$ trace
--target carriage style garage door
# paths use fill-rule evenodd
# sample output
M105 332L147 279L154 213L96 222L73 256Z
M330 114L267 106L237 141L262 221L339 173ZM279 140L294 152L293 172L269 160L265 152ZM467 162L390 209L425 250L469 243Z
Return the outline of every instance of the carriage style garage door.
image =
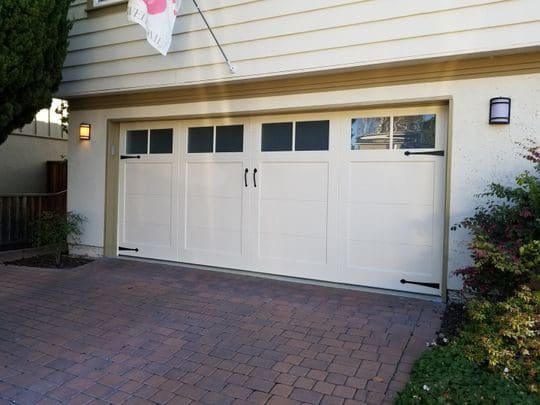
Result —
M399 290L437 294L442 275L446 138L447 134L447 112L445 107L425 107L389 110L372 110L247 118L122 124L119 203L119 254L229 268L318 280Z

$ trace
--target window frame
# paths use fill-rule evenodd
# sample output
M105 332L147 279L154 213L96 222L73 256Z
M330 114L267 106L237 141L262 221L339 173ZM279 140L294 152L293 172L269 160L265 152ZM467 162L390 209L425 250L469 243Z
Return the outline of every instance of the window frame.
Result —
M332 117L321 118L317 116L315 117L292 119L291 117L283 117L283 119L269 120L263 119L258 122L260 138L259 138L258 153L268 153L272 154L277 153L288 153L292 152L301 153L327 153L331 151L332 145L331 141L332 123ZM302 149L298 150L296 148L296 139L297 125L298 123L317 122L322 122L327 120L328 124L328 136L327 149L312 149L306 150ZM292 126L291 149L289 150L262 150L262 129L264 124L288 124L289 122Z
M246 147L246 122L225 122L219 121L205 120L203 121L196 121L192 123L190 122L186 123L185 153L189 155L205 155L240 154L245 153ZM242 127L242 150L236 151L217 151L217 137L218 127L235 127ZM212 128L212 150L204 152L190 152L189 149L190 129L194 128Z
M102 1L96 0L87 0L87 10L91 10L100 9L128 2L128 0L100 0Z
M138 155L146 157L163 157L167 158L172 156L176 153L178 141L176 137L177 130L174 122L163 121L163 125L147 125L148 123L141 125L129 123L122 127L122 139L119 145L119 155ZM154 130L171 130L172 138L172 147L171 152L152 153L150 148L151 142L151 132ZM129 153L127 148L128 144L128 133L131 131L146 131L146 152L133 153Z
M410 109L404 109L403 111L390 109L385 112L383 110L378 113L374 112L373 114L360 114L356 115L348 113L347 122L349 133L352 128L353 120L358 119L381 118L390 118L389 129L388 148L382 149L353 149L352 145L352 132L349 136L348 143L348 151L357 153L360 152L370 152L372 153L376 151L402 151L406 149L432 150L443 147L439 145L438 127L438 123L441 116L439 112L434 110L418 111L410 111ZM394 121L395 117L414 116L426 116L431 115L435 116L434 137L434 146L430 147L416 148L393 148L394 144Z

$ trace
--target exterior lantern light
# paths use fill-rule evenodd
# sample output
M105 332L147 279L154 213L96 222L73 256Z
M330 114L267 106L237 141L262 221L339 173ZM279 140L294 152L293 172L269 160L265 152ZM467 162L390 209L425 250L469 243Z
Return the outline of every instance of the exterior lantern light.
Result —
M507 97L497 97L490 99L490 103L489 124L510 124L511 99Z
M85 123L81 123L79 127L79 136L80 140L90 140L91 138L91 124Z

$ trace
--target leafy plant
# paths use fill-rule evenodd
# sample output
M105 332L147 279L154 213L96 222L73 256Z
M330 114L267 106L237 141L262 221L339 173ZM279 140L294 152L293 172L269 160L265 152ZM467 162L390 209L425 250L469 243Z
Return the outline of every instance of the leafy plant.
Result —
M539 398L511 382L487 371L464 356L462 347L457 344L445 347L437 347L424 353L413 367L410 381L406 387L399 395L396 401L397 405L420 404L468 404L472 405L483 404L537 404Z
M61 79L61 70L66 54L68 43L67 37L71 24L66 18L71 0L0 0L0 145L4 142L12 131L32 121L35 115L39 110L50 106L53 93L57 90Z
M68 127L69 123L69 114L68 105L66 101L62 100L59 106L55 109L55 114L59 115L60 119L62 134L68 135L69 131Z
M79 241L82 233L82 225L85 219L82 215L69 212L65 215L52 212L44 212L34 223L32 229L32 237L33 245L37 247L44 246L50 246L54 250L56 258L56 265L59 266L61 262L61 257L63 253L67 251L68 245L68 240L75 243Z
M487 192L480 195L490 199L487 205L478 207L474 215L458 224L472 231L473 237L470 247L475 265L457 270L456 274L463 276L465 287L482 296L496 301L512 296L522 285L529 284L539 275L540 269L540 147L535 147L530 149L525 157L534 164L534 172L526 171L517 177L514 187L494 183L490 185Z
M533 295L528 287L523 288L514 296L505 301L493 303L485 299L472 300L468 305L468 317L470 321L461 333L459 341L467 358L497 374L532 392L538 392L540 385L540 301L538 296Z

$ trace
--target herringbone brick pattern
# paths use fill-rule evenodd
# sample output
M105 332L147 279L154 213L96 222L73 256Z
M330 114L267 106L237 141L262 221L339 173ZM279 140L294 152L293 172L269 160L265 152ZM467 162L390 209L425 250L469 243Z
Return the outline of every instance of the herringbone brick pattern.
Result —
M46 270L0 266L0 403L41 404L105 404L184 404L195 403L218 404L332 404L389 403L406 381L412 364L438 327L440 307L436 304L413 299L301 284L132 261L103 259L74 270Z

